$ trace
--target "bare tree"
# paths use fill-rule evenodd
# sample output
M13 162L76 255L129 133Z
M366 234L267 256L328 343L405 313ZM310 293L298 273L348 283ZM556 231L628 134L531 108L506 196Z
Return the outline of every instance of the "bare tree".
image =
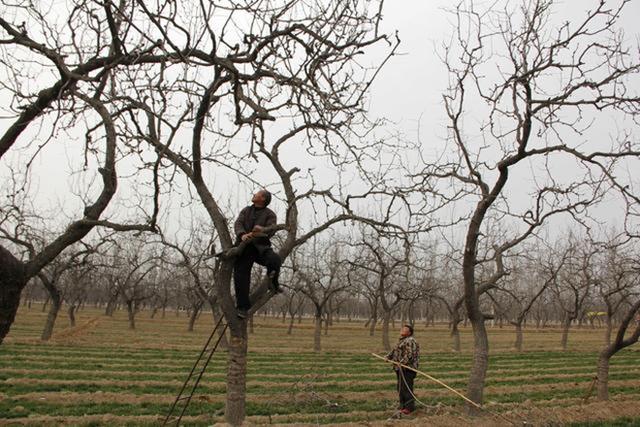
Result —
M377 69L394 51L387 52L375 65L363 67L353 59L368 47L387 39L378 33L379 9L366 2L319 2L309 5L304 1L240 3L228 0L223 7L213 3L192 2L199 14L185 17L169 6L138 11L152 26L149 34L160 35L164 46L178 61L165 61L136 72L126 69L119 75L118 86L126 95L110 98L122 113L119 129L127 140L150 146L162 160L152 164L161 170L177 170L186 179L209 216L223 254L216 269L216 291L230 331L226 421L233 425L241 424L245 413L247 323L238 318L229 287L233 268L233 256L228 255L234 241L228 227L232 215L221 208L221 197L207 177L227 170L232 181L243 180L253 186L265 186L267 181L277 182L269 188L279 187L286 206L285 222L278 228L287 230L278 254L284 259L298 246L335 224L354 219L372 220L358 214L358 203L372 194L373 184L362 193L346 192L342 186L315 180L315 170L301 170L299 157L293 164L287 154L298 151L309 159L325 157L333 171L353 164L355 170L365 162L377 159L384 141L368 138L375 125L364 116L366 95ZM272 295L266 280L254 288L250 315L261 307ZM362 166L359 171L376 185L380 182ZM130 26L138 26L138 19L125 14L122 18ZM302 208L313 214L301 222L299 215ZM177 138L190 135L190 144L181 145ZM118 32L122 44L129 43L126 32ZM258 168L265 178L253 180ZM386 218L377 218L377 225L387 224ZM185 33L185 28L195 28L192 33ZM249 23L243 30L241 23Z
M500 312L506 316L510 324L514 326L516 337L513 345L517 351L522 351L523 341L523 325L530 311L538 299L554 285L558 286L558 276L560 271L564 266L569 250L559 252L549 248L545 251L537 244L531 247L529 252L537 254L527 259L522 258L516 267L511 269L510 279L505 286L497 289L510 297L502 304L498 304ZM496 303L498 302L492 297Z
M64 140L71 141L84 134L84 145L78 145L78 171L86 184L78 195L85 208L37 252L27 255L14 246L21 238L19 230L3 235L0 250L0 341L6 336L15 317L21 291L29 280L37 275L66 248L84 238L95 226L107 226L121 231L134 230L154 230L157 213L158 186L151 185L153 206L140 224L120 224L112 217L109 221L103 218L116 192L118 177L116 165L120 155L117 149L119 142L116 121L123 111L113 111L104 95L118 96L113 77L127 67L138 69L147 64L162 64L168 61L187 62L194 52L168 52L164 45L170 42L161 36L150 39L149 22L139 24L127 18L138 14L137 9L145 9L144 2L120 1L116 4L110 0L100 4L81 3L68 8L58 7L60 21L52 22L54 17L47 13L48 4L33 2L28 4L3 2L0 6L0 67L4 114L12 119L0 137L0 157L10 176L20 177L16 186L2 188L12 202L1 207L2 224L6 230L16 224L16 212L23 211L24 204L18 200L28 189L35 158L41 155L45 146ZM33 81L48 83L33 92ZM147 182L159 183L156 175ZM27 138L25 129L35 129ZM18 150L26 155L11 156Z
M452 350L458 352L461 350L460 334L459 326L463 319L464 315L462 308L464 297L457 275L461 272L459 258L454 250L450 250L445 254L441 256L441 268L438 277L439 282L434 292L434 298L442 304L446 310L449 320L450 335L452 339Z
M638 277L636 267L637 248L634 248L626 238L622 239L619 235L608 239L598 259L600 273L596 278L595 284L599 297L605 308L605 325L604 340L605 346L610 346L615 317L620 315L621 308L633 301L633 297L638 291Z
M215 270L218 266L218 262L213 268L207 264L211 257L211 246L212 236L206 236L202 227L192 225L190 234L183 244L178 244L171 241L160 231L161 243L179 256L177 260L170 257L165 258L164 262L177 268L184 269L191 278L185 282L193 284L187 287L188 299L192 308L188 330L192 332L194 323L201 305L198 300L207 302L212 314L214 326L222 316L218 299L218 295L215 291ZM226 335L220 330L220 348L227 348L228 344Z
M552 289L556 296L555 300L559 306L561 315L562 334L560 344L563 350L567 349L569 330L572 324L581 315L584 306L593 289L595 283L594 262L595 251L593 246L589 244L588 240L580 239L570 235L566 243L566 258L563 267L559 272L557 281Z
M636 343L640 338L640 269L638 263L638 248L634 236L620 234L608 239L604 247L604 252L601 282L597 284L602 299L606 306L606 318L605 343L599 354L597 366L597 394L599 400L608 400L609 396L608 382L610 359L621 350ZM613 317L617 313L621 318L612 342Z
M69 320L70 327L76 327L76 313L85 302L89 294L94 292L94 291L89 284L95 282L95 269L92 262L80 269L74 269L70 271L66 277L65 291L66 291L67 312Z
M354 267L371 273L376 277L375 286L378 301L382 310L382 346L388 352L391 348L389 336L389 328L392 317L403 301L403 294L412 290L407 281L406 275L402 276L409 262L409 243L404 239L404 247L397 247L397 239L389 238L379 235L363 235L361 239L353 244L353 248L357 250L357 256L347 262Z
M80 242L69 246L66 252L41 269L36 275L48 293L48 297L43 309L48 305L48 313L40 340L46 341L51 338L57 317L64 300L63 278L70 270L79 268L87 263L87 258L95 251L89 246ZM16 202L18 198L14 195L10 198L12 202L7 207L6 215L0 222L0 237L9 242L18 250L22 251L28 259L32 259L47 246L49 232L45 231L45 221L37 216L26 213L24 205L19 207Z
M315 239L307 251L300 247L290 259L294 273L300 278L300 286L294 290L303 294L310 300L314 307L314 351L319 352L321 348L321 340L322 322L325 321L325 328L328 324L328 304L335 295L343 291L349 286L349 282L343 279L345 272L345 265L341 262L342 256L340 247L327 241L320 243Z
M637 109L638 99L630 80L636 76L640 65L635 56L629 54L625 42L615 28L626 2L596 2L582 19L552 27L555 20L551 0L537 0L507 4L504 8L478 10L471 1L463 2L453 11L456 20L452 43L444 47L443 60L450 74L450 88L443 97L448 119L448 139L455 151L442 156L437 164L427 164L417 176L415 189L448 203L467 202L457 206L466 207L473 200L464 241L463 274L465 305L474 333L474 356L467 389L468 398L482 404L485 377L488 364L488 342L476 271L482 263L478 258L478 246L486 235L485 220L494 213L501 216L503 225L510 219L519 224L512 234L496 244L494 261L530 236L552 215L565 213L579 219L585 207L599 200L605 187L604 180L612 181L611 166L626 157L637 155L637 150L623 141L604 147L594 139L592 144L585 144L583 136L597 119L607 120L606 112L625 114ZM523 167L528 171L535 170L536 178L525 187L518 185L518 194L531 194L530 205L518 210L508 202L515 192L508 185ZM566 177L552 166L558 157L571 162L571 177ZM494 274L501 276L506 272L497 267ZM480 133L472 125L480 122ZM469 413L477 413L469 404Z
M51 303L41 337L41 340L46 341L51 338L57 317L64 300L68 298L69 294L65 277L74 271L88 273L88 259L90 255L94 253L94 249L88 246L84 246L74 245L64 254L55 259L38 273L38 277L49 294ZM70 306L69 316L72 326L75 324L74 311L79 299L82 299L82 292L75 292L75 297ZM81 279L84 274L77 274L73 279Z
M378 322L378 313L380 301L377 281L371 279L372 272L365 269L361 274L348 274L347 279L350 280L355 287L367 302L369 310L369 315L367 320L364 325L365 328L369 327L369 336L374 336L376 326Z
M129 247L127 252L122 254L118 257L117 266L118 270L115 277L120 296L127 309L129 325L129 329L135 329L135 318L143 303L151 297L150 287L146 279L157 269L159 256L153 253L147 252L142 248L138 246L133 248Z
M290 280L290 284L286 286L288 289L285 295L285 300L283 304L285 311L283 315L283 321L285 321L288 313L289 316L289 324L287 330L287 335L291 335L293 329L295 318L303 309L305 301L305 297L303 293L298 291L302 285L300 275L294 275L294 278Z

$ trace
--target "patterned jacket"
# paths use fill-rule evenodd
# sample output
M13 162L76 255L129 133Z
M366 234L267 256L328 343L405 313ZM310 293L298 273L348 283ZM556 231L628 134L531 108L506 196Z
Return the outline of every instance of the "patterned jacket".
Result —
M387 359L394 361L418 370L419 362L419 345L411 335L407 337L402 337L392 351L387 354Z

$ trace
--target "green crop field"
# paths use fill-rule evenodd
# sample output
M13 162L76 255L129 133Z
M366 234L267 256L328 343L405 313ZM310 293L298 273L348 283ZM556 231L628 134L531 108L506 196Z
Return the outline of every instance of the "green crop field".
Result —
M382 353L380 331L371 338L361 322L336 322L322 338L323 353L312 353L313 331L310 319L295 325L292 335L286 335L287 324L275 318L256 318L254 332L250 337L247 398L247 422L251 424L326 424L349 423L360 425L403 423L417 425L521 425L524 421L539 425L640 425L640 348L634 346L613 358L610 379L611 401L600 404L593 396L584 403L593 378L598 349L602 341L602 330L590 328L571 330L569 351L559 350L560 330L525 330L525 352L517 353L511 348L514 335L512 328L490 328L491 354L485 397L486 414L478 420L465 417L462 401L452 393L425 378L416 379L416 393L422 404L416 414L405 421L387 421L396 406L395 377L389 366L371 356L371 352ZM36 306L28 310L22 307L7 339L0 347L0 425L158 425L163 419L211 330L211 316L201 315L193 332L186 332L187 317L170 312L165 318L150 319L149 313L139 313L136 331L128 330L126 313L118 312L111 318L89 308L79 312L77 326L69 329L66 317L61 314L52 341L43 344L38 338L46 315ZM470 330L462 328L462 352L451 353L447 326L428 327L417 325L416 336L422 347L422 369L464 393L471 357ZM225 397L226 354L220 351L214 357L183 419L185 425L210 425L223 421L222 411Z

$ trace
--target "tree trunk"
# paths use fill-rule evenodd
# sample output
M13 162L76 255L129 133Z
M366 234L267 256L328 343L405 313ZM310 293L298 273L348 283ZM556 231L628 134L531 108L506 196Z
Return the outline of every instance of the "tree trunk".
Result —
M219 345L219 349L224 350L228 350L229 346L229 344L226 333L222 330L219 333L219 339L220 337ZM214 322L213 325L217 324L217 319L218 321L219 317L217 318L215 314L213 317ZM222 316L221 312L218 316Z
M471 319L472 326L474 334L474 348L472 364L467 391L467 397L478 404L482 406L486 373L488 366L488 356L489 346L484 319ZM480 411L476 407L469 404L466 409L470 415L479 415Z
M515 325L515 329L516 337L514 345L516 351L521 352L522 350L523 337L522 324L521 322L517 322Z
M479 295L475 278L477 244L483 217L493 200L485 200L479 202L468 229L466 239L463 260L464 303L466 308L465 325L468 318L472 327L474 339L474 347L472 363L467 389L467 397L478 405L483 405L483 394L488 364L488 356L489 346L484 315L481 313ZM475 405L467 404L467 413L472 416L481 415L479 410ZM506 182L506 177L501 170L501 176Z
M249 318L249 333L252 334L254 333L254 315L251 315Z
M54 287L47 287L51 297L51 302L47 316L45 324L41 337L41 341L47 341L51 338L55 323L60 309L62 304L62 298L58 290Z
M327 320L325 321L324 328L324 335L327 336L328 334L328 330L331 322L330 317L331 316L327 315Z
M316 313L315 318L314 341L314 351L316 352L320 352L321 350L321 338L322 322L322 318L321 314Z
M371 318L369 326L369 336L374 336L376 325L378 320L377 318L377 314Z
M382 337L382 342L384 350L388 352L389 351L391 350L391 346L389 336L389 327L390 321L392 316L390 311L386 312L383 314Z
M453 342L453 351L458 352L462 351L461 350L460 333L458 327L458 322L453 322L452 325L451 335Z
M27 282L24 275L24 265L8 251L0 245L0 345L8 333L13 322L19 306L22 289L26 286Z
M75 327L76 323L75 315L76 305L74 304L70 304L68 311L68 315L70 324L70 327Z
M293 313L290 318L290 321L288 326L287 335L291 335L292 333L293 326L294 324L295 316Z
M105 315L111 317L112 317L115 310L116 304L116 300L115 298L108 300L105 310Z
M238 337L232 332L229 342L228 357L227 390L225 413L225 421L232 426L239 426L243 423L245 415L246 395L247 351L248 338L247 337L247 322L243 321Z
M571 320L572 319L568 318L563 321L562 327L561 346L562 350L567 350L568 338L569 331L571 323Z
M611 344L611 335L613 327L613 323L611 318L610 316L606 316L606 320L605 339L605 345L608 346Z
M194 330L195 321L197 320L198 314L200 310L200 306L195 306L191 312L189 319L187 332L193 332Z
M608 384L609 367L610 359L610 354L606 349L600 353L598 361L597 370L597 396L598 400L603 401L607 401L609 397Z
M416 321L415 320L415 314L414 303L412 302L409 308L408 315L408 320L410 325L415 325Z
M129 325L129 329L134 330L135 330L135 310L133 305L133 301L128 301L126 302L128 315Z

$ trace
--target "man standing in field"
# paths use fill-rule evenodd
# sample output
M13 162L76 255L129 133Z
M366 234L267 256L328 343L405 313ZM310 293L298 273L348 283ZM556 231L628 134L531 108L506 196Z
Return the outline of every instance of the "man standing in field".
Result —
M400 364L410 367L414 369L418 369L419 361L419 345L415 340L413 336L413 327L409 325L403 325L400 332L400 337L399 341L393 350L387 354L386 358L398 364L394 364L397 378L397 389L399 394L400 412L404 414L409 414L415 410L415 399L413 391L414 380L417 372L400 366Z
M274 230L264 230L277 224L276 214L271 210L267 208L271 200L271 195L266 189L261 189L254 194L251 201L252 205L243 208L234 224L234 231L237 239L236 244L247 242L244 248L236 258L234 268L234 283L238 313L238 317L245 319L250 306L249 296L251 273L254 262L266 267L273 291L279 292L278 277L282 261L279 255L274 252L271 246L270 237L274 234Z

